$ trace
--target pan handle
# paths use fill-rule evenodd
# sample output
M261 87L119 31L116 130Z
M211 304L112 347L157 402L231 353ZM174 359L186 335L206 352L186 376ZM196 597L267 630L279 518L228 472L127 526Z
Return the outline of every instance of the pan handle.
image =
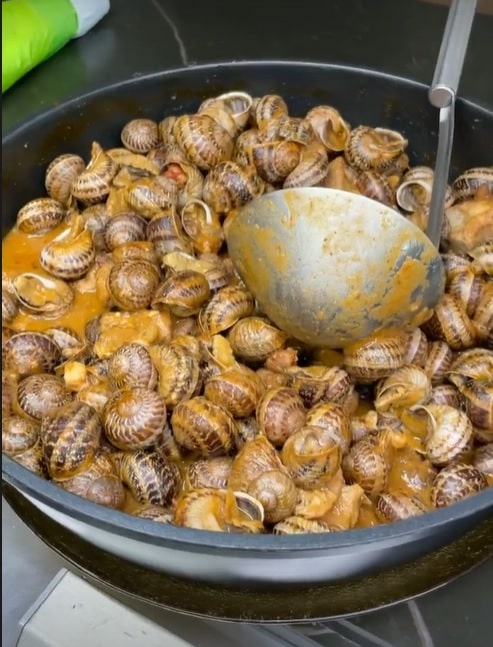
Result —
M453 0L449 12L435 69L433 80L429 92L429 99L431 104L439 109L449 106L455 98L461 75L470 33L476 9L477 0Z

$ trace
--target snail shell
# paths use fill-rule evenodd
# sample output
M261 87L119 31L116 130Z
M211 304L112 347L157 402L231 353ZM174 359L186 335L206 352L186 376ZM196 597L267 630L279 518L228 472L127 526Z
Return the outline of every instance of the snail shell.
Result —
M285 472L277 470L273 470L262 473L251 481L248 487L248 493L262 504L265 522L274 524L293 514L295 509L297 498L297 490L293 481Z
M202 306L210 298L210 291L209 284L204 274L191 270L185 270L172 274L159 285L152 299L151 306L154 309L159 309L163 306L169 308L170 312L177 317L188 317L197 314Z
M431 341L428 346L428 356L425 363L424 370L429 376L433 385L439 384L443 382L452 364L454 357L453 351L445 341Z
M2 417L10 416L13 411L13 405L16 398L18 379L19 379L17 373L11 369L6 369L2 368Z
M203 273L207 278L211 291L216 291L230 284L231 272L223 259L215 254L201 254L198 258L182 252L176 251L165 255L162 260L163 267L176 271L188 269Z
M86 164L83 158L78 155L69 153L57 156L49 165L46 170L45 177L45 188L48 196L66 206L70 201L73 184L82 172L85 170Z
M19 306L15 295L13 286L11 285L8 286L2 285L2 324L7 324L11 323L17 315L19 310Z
M360 485L356 484L342 486L340 494L333 506L319 519L333 531L343 531L348 530L354 527L358 521L362 499L364 492Z
M352 382L347 372L336 366L311 365L303 367L294 366L286 368L284 372L288 375L289 383L300 395L306 408L310 408L322 401L326 402L331 401L343 404L349 394L352 387Z
M345 122L340 113L333 106L321 105L313 108L306 114L305 119L309 122L318 138L328 151L339 152L344 150L350 131L349 123Z
M292 434L305 425L306 414L302 399L296 391L292 388L280 386L272 388L266 391L258 402L256 413L256 418L259 429L264 433L272 444L278 447L282 447L285 442Z
M473 428L469 419L463 411L444 405L427 404L419 407L429 415L430 422L428 434L425 443L426 456L432 464L439 467L449 464L460 456L468 447L472 438Z
M441 257L445 272L448 285L454 276L463 272L467 272L472 269L471 263L469 259L462 255L450 252L448 253L442 253Z
M253 157L253 148L262 143L263 139L262 135L257 128L251 128L241 133L237 138L234 145L233 155L232 160L241 166L256 166Z
M258 143L250 147L251 155L251 159L245 160L242 165L246 167L246 162L248 161L254 165L259 175L265 182L274 183L282 182L298 165L300 161L300 144L292 141L282 141L264 142Z
M95 249L91 232L84 226L84 220L82 216L76 216L65 230L44 246L40 253L40 264L48 273L58 278L70 280L79 279L86 274L93 263L95 258Z
M44 330L45 333L51 336L60 349L64 359L72 359L84 357L87 350L86 344L81 338L76 331L71 328L64 326L55 326Z
M192 462L187 468L185 478L186 483L189 489L213 488L214 489L226 489L232 466L232 457L219 456L214 458L200 459Z
M308 186L315 186L321 182L326 176L328 171L329 161L326 149L322 143L316 141L309 144L303 148L300 154L300 160L297 166L288 174L283 183L283 188L292 188Z
M113 388L120 389L127 387L141 387L150 389L154 389L157 384L158 374L148 350L144 345L136 343L124 344L110 357L108 364L108 379Z
M107 155L120 165L122 171L123 168L133 173L140 173L143 175L156 175L160 173L161 168L158 162L150 155L134 153L127 148L121 147L108 149L106 151ZM159 147L157 147L148 152L150 153L159 149Z
M479 347L466 350L456 355L448 371L447 378L459 388L465 378L472 378L478 380L489 380L493 374L493 351Z
M17 214L16 219L16 226L19 231L30 236L37 236L45 234L61 224L66 215L66 208L56 199L43 197L31 200L22 207Z
M98 450L102 428L98 414L93 408L83 402L73 401L52 411L41 419L41 425L40 436L43 448L43 452L49 474L53 479L60 480L71 478L77 474L86 470L93 460Z
M383 174L372 171L361 171L358 176L356 185L362 195L391 207L394 203L394 191L388 179Z
M189 161L204 171L208 171L218 164L231 158L233 150L233 140L229 133L210 116L206 114L180 115L173 124L173 134L179 147L183 150Z
M266 124L273 120L277 120L282 117L288 116L288 108L286 103L280 95L268 94L254 100L252 107L252 115L254 123L258 128L264 128Z
M12 288L16 298L22 309L29 313L41 315L45 318L52 317L56 318L61 316L72 307L74 298L74 293L71 287L63 280L44 276L36 273L26 272L16 276L11 280Z
M309 490L297 489L297 499L295 509L295 515L311 519L319 519L332 508L339 497L345 484L344 478L341 469L338 469L335 475L328 483L324 483L324 487L320 489Z
M441 384L434 387L431 392L430 396L426 402L426 404L447 405L457 409L461 408L461 397L459 392L455 386L451 384Z
M411 496L401 493L382 493L377 496L376 507L377 515L382 523L387 523L394 522L423 514L427 512L428 508L418 496Z
M41 442L39 441L28 449L13 456L13 460L14 460L25 468L43 478L48 478L49 476L47 470L42 447Z
M79 174L72 186L72 196L79 200L85 204L91 204L102 202L109 194L111 183L113 179L118 171L119 166L102 148L99 143L93 141L91 149L91 158L87 166L83 172Z
M24 378L18 383L16 408L17 412L30 418L38 421L52 410L64 405L72 400L72 396L70 392L66 387L63 379L54 375L39 373L41 374L31 375Z
M105 454L100 452L95 457L93 461L87 469L71 478L60 482L61 487L67 491L82 497L97 504L116 509L122 509L125 501L125 492L123 484L117 474L114 466L111 460Z
M282 386L288 386L289 381L288 376L282 373L261 367L256 370L257 376L260 378L265 389L269 389Z
M273 119L265 123L262 128L262 138L268 141L281 140L292 141L301 144L305 146L314 143L319 144L316 138L310 123L305 119L297 117L283 116Z
M493 194L493 167L476 167L467 170L456 178L452 184L452 189L456 200L463 200L474 197L477 191L482 187L486 187L489 192Z
M343 455L347 453L352 439L351 426L351 420L349 416L345 411L343 407L333 402L327 403L320 403L311 408L306 415L306 425L319 427L323 429L339 443Z
M207 457L228 454L232 447L233 443L234 423L233 419L227 410L221 406L211 402L201 396L197 396L185 401L179 402L172 411L171 424L176 441L186 449L199 451L201 455Z
M150 355L157 369L159 378L158 391L163 398L167 407L171 409L181 402L189 399L197 392L201 384L199 359L194 353L190 346L185 347L175 342L167 345L150 346Z
M431 199L431 195L434 177L434 172L432 168L425 166L415 166L408 170L404 175L396 191L396 201L399 207L408 212L413 212L419 210L423 207L429 206ZM452 205L455 199L451 188L449 185L446 190L445 201L445 209Z
M452 350L463 350L474 345L476 336L474 325L468 316L462 304L456 296L445 293L435 308L431 317L423 324L422 329L428 337L434 340L440 340L445 341Z
M444 468L437 475L434 481L431 494L433 505L438 508L445 507L475 494L487 487L487 482L483 473L476 468L470 465L458 463Z
M221 102L213 99L206 99L198 109L197 114L210 116L213 120L227 132L230 137L234 139L237 133L237 126L230 113Z
M127 184L124 196L127 203L134 211L146 218L149 219L164 209L168 209L176 205L178 198L178 188L175 182L167 177L162 175L147 177L137 179Z
M210 377L206 382L204 388L204 396L212 402L219 404L226 408L233 417L247 417L253 414L257 405L262 389L260 381L255 372L246 367L236 368L228 368L217 375Z
M392 449L395 436L384 432L378 432L369 431L359 440L353 444L348 453L343 459L342 464L343 472L347 482L359 484L368 496L375 496L386 489L388 482L392 458Z
M18 415L8 415L3 417L2 424L2 452L11 457L18 455L34 447L39 439L39 425L34 421Z
M475 427L490 432L493 436L493 379L488 380L475 380L471 378L465 378L457 387L463 398L465 405L465 410L470 420ZM493 373L489 374L493 377Z
M76 398L79 401L84 402L96 410L99 415L102 415L105 407L113 392L107 380L102 380L93 384L88 383L77 391Z
M491 277L493 276L493 240L482 243L467 253L473 258L472 267L473 271L477 274L485 274Z
M330 532L330 528L325 524L319 520L309 519L299 516L295 515L288 517L276 524L273 528L273 535L309 534Z
M247 418L243 418L235 420L234 439L234 444L237 451L240 451L245 444L255 438L259 433L258 426L255 417L252 416Z
M158 124L151 119L139 118L130 121L124 126L121 132L121 140L124 146L129 150L135 153L147 153L152 149L157 147L161 142L160 134L158 128Z
M228 160L219 163L212 168L206 176L203 189L203 199L215 212L224 213L242 206L264 192L264 183L254 167L243 167L232 161Z
M473 320L473 323L478 341L483 344L488 348L493 350L493 283L489 283L484 285L480 299L477 305Z
M235 323L228 334L228 339L235 355L248 362L265 361L270 354L275 351L283 348L288 338L288 335L270 323L265 318L250 316L241 319Z
M419 327L414 327L410 332L409 330L406 340L406 353L404 359L404 364L413 364L418 366L424 368L428 354L428 341L423 331Z
M266 472L275 471L287 472L278 454L273 446L264 435L258 435L252 439L247 441L238 452L234 458L228 483L228 487L236 491L241 491L248 492L248 488L252 481Z
M10 337L2 346L2 359L3 369L7 371L11 370L20 378L39 373L51 373L58 364L62 361L62 357L60 349L49 335L45 333L29 331L30 332L19 332Z
M167 414L166 405L162 396L149 388L141 387L126 388L116 391L109 399L103 409L102 419L106 435L112 444L123 450L130 450L146 448L154 444L165 427Z
M148 519L156 522L167 523L172 523L174 515L172 511L166 507L162 506L154 505L145 505L145 506L134 511L133 515L144 519Z
M472 463L474 467L491 479L493 476L493 442L478 447L474 450Z
M148 241L152 242L156 250L159 255L165 255L174 251L179 251L187 253L192 252L192 246L191 242L187 240L183 231L175 208L161 211L154 215L148 222L146 232L146 237Z
M253 104L253 98L247 93L240 91L233 90L219 95L217 97L204 101L199 108L198 112L200 112L208 105L216 103L220 105L230 115L234 122L237 130L242 130L247 124Z
M360 171L364 171L373 170L379 172L384 172L393 163L394 159L401 155L407 147L408 141L398 132L382 128L373 128L361 125L351 131L347 140L344 152L346 159L350 165Z
M104 231L104 238L107 249L112 250L125 243L135 241L142 241L146 239L146 220L137 214L128 213L115 216L107 221Z
M393 335L369 338L349 345L344 348L344 367L347 372L354 380L364 383L372 382L378 379L389 376L395 370L403 366L406 353L406 333L397 333Z
M149 307L152 301L153 296L159 284L159 272L154 265L146 261L136 260L127 260L114 264L109 273L107 285L110 296L114 304L123 310L130 311L135 311Z
M397 412L401 410L421 403L428 399L432 390L432 386L430 378L424 370L414 365L405 365L395 371L388 377L383 380L377 385L374 403L375 409L380 413L388 411L392 411Z
M181 219L184 230L191 239L194 249L200 253L217 253L220 249L224 241L224 233L217 213L212 210L210 206L201 200L189 200L183 207L181 214Z
M459 300L468 316L473 317L481 298L484 284L482 279L475 275L471 268L463 272L457 273L451 278L448 287L448 292Z
M178 467L155 452L138 450L133 452L124 452L114 455L118 473L121 479L130 490L133 496L139 503L167 507L177 494L181 484L181 479Z
M120 245L114 249L111 256L112 260L116 263L127 260L140 260L148 262L158 270L159 266L158 257L153 244L148 241L130 241Z
M321 427L305 426L292 433L284 444L281 453L281 460L289 472L295 484L306 489L316 488L322 480L326 481L333 477L340 466L341 460L341 449L337 439L333 437Z
M212 335L222 332L230 328L243 317L247 317L253 313L254 307L254 299L251 293L245 288L239 285L223 287L211 298L209 302L200 314L200 322L205 331Z

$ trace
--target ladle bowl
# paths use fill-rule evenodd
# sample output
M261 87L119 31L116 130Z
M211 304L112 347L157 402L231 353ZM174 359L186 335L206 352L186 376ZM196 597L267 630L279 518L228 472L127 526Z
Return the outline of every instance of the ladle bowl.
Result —
M260 308L274 324L298 340L312 346L338 348L385 330L421 324L428 318L444 291L445 281L444 269L439 253L426 234L400 213L378 202L357 194L328 188L311 187L281 190L263 195L241 208L228 224L227 233L228 251L241 278L257 300Z

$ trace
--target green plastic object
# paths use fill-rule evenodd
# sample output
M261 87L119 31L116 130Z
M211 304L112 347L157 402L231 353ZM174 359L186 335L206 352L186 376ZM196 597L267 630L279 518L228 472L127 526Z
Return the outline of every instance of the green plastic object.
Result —
M78 26L78 16L70 0L8 0L2 3L2 93L8 89L17 81L36 66L53 55L77 34Z

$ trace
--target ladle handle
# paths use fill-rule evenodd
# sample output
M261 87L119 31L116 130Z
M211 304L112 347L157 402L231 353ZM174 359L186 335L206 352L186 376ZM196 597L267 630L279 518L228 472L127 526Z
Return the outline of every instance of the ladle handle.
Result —
M447 107L452 103L456 95L462 71L471 29L476 9L477 0L453 0L450 7L432 82L429 92L429 99L432 105L438 108Z

